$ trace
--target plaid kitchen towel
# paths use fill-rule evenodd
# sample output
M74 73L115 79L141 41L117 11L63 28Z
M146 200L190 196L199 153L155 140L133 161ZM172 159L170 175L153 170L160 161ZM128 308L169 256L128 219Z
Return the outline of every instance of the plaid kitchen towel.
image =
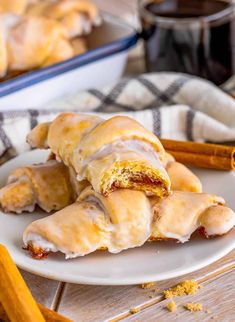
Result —
M208 141L213 142L235 141L235 100L226 91L234 91L235 85L227 84L223 90L208 82L197 77L175 73L153 73L151 74L144 74L134 78L126 78L100 89L90 89L50 103L39 109L35 110L0 112L0 149L1 163L31 148L25 143L25 137L30 130L39 123L52 120L62 111L68 111L88 113L98 113L105 118L115 114L128 115L136 119L148 129L161 137L182 140Z

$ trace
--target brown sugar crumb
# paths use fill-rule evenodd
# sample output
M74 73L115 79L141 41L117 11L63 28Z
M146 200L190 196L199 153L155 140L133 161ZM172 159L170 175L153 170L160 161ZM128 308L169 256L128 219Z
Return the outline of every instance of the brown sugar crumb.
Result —
M129 312L132 314L135 314L139 312L141 310L138 308L130 308Z
M190 303L186 303L184 306L184 308L192 312L197 312L202 310L202 304L198 303L194 303L188 302Z
M167 303L166 307L170 312L174 312L177 308L177 306L175 302L173 301L171 301Z
M150 282L148 283L144 283L139 286L143 289L149 289L157 284L154 282Z
M174 287L167 290L163 291L163 294L166 299L169 298L171 298L177 296L189 295L194 294L198 291L199 287L199 284L194 280L187 280L180 283Z

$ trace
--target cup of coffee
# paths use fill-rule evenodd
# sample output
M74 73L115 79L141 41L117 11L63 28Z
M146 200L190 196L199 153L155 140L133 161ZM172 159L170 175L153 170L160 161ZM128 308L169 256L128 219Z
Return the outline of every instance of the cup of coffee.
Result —
M139 11L142 24L142 35L144 39L145 51L146 67L148 71L170 71L186 73L199 76L207 79L218 85L222 84L232 76L235 72L235 6L233 0L169 0L139 0Z

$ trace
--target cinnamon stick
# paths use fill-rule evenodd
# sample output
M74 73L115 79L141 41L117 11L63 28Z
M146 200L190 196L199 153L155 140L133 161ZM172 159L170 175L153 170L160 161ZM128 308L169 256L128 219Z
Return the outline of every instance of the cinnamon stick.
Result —
M40 304L38 304L38 306L46 322L72 322L71 320L61 315L54 311L47 308ZM9 322L10 322L10 320L7 315L1 303L0 304L0 321Z
M1 303L0 304L0 321L9 322L10 321Z
M10 256L9 252L7 250L4 246L0 244L0 301L8 317L11 322L24 322L28 321L39 322L45 322L45 320L35 301L32 296L25 282Z
M191 165L198 167L215 169L222 170L235 170L235 147L222 145L201 143L188 141L179 141L173 140L161 139L161 143L162 143L166 151L169 153L179 162Z

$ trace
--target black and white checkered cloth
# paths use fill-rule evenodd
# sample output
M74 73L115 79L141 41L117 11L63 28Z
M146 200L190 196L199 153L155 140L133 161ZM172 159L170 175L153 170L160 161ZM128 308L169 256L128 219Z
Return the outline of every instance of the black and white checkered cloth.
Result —
M225 91L232 92L235 88L234 83L227 83L223 90L206 81L199 78L183 74L169 73L153 73L141 75L135 78L125 78L115 84L109 85L101 89L92 89L49 103L45 107L35 110L0 112L0 149L1 163L12 157L29 149L25 141L25 137L30 130L39 123L52 120L62 111L68 111L88 113L99 113L103 118L116 114L128 115L136 119L148 129L160 137L173 139L218 142L235 141L235 99Z

